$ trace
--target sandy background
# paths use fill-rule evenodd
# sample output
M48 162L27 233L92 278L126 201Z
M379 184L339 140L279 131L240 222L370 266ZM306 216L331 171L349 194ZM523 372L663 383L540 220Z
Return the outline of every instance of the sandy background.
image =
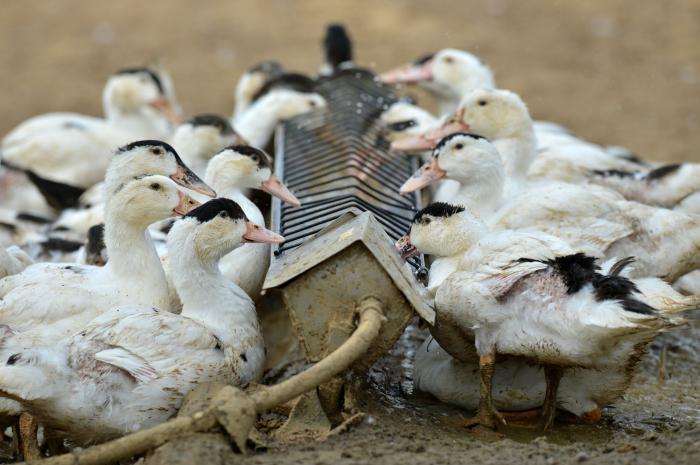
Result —
M207 112L231 113L235 80L246 67L264 58L276 58L292 69L316 72L320 59L320 37L326 22L342 21L348 25L356 45L357 62L384 70L428 52L449 46L471 50L491 65L501 86L521 93L536 118L556 120L594 141L628 146L645 158L700 160L696 147L700 141L700 0L588 0L584 2L544 0L517 0L383 1L235 1L217 0L79 1L3 0L0 16L0 90L0 133L4 133L27 116L46 111L71 110L99 115L101 87L112 70L161 60L173 73L178 94L188 114Z

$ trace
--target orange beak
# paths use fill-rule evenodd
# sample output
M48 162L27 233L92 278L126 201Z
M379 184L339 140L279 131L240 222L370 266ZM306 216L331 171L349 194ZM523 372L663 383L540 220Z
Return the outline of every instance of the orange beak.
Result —
M296 208L300 207L301 203L277 177L273 173L267 180L262 182L260 186L260 189L278 198L284 202Z
M162 95L149 103L150 106L159 112L162 116L175 125L179 124L183 122L183 118L176 112L167 98Z
M409 235L405 235L400 238L395 244L396 248L400 254L402 259L406 260L407 259L414 256L419 255L420 252L411 243Z
M247 220L246 225L246 231L243 236L244 242L265 243L282 243L286 240L284 237Z
M383 73L379 76L382 81L388 83L415 83L432 80L432 60L431 60L419 65L405 65Z
M188 213L195 208L201 205L198 201L192 198L188 195L178 190L179 203L172 211L174 215L178 215L182 216Z
M446 171L440 168L437 157L431 157L430 161L427 162L402 185L400 189L400 194L403 195L420 189L446 176Z

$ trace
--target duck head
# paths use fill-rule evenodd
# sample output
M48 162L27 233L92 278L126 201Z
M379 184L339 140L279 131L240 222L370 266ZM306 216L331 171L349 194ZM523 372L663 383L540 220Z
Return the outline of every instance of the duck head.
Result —
M118 71L110 77L103 91L103 105L106 118L112 120L128 117L136 117L149 122L154 126L158 127L161 120L167 122L167 126L180 123L181 119L174 104L168 94L164 79L155 71L148 68L129 68Z
M218 259L243 243L281 243L285 241L283 237L259 225L250 222L239 205L232 200L225 198L218 198L209 201L192 210L174 225L168 236L168 244L184 233L190 236L194 242L194 246L199 256L211 259Z
M270 109L270 115L274 117L277 122L286 120L307 112L324 108L328 105L325 100L320 94L311 92L303 92L292 89L280 88L269 92L258 101L261 105Z
M241 113L250 104L266 83L284 74L284 69L277 61L263 61L248 69L239 79L236 85L234 98L235 98L235 116Z
M448 135L460 132L468 132L481 135L491 140L518 136L523 133L532 133L532 122L526 105L518 95L508 90L496 89L478 89L470 92L463 97L456 112L444 121L442 125L416 138L406 139L392 143L392 150L407 151L425 150L436 145L442 138Z
M277 177L272 173L272 158L262 150L246 145L235 145L226 148L213 157L207 166L205 178L221 192L233 189L241 190L246 189L260 189L276 197L294 207L298 207L301 205L299 201Z
M173 137L173 143L184 162L196 172L203 175L206 168L206 163L217 153L227 146L247 143L232 127L228 120L215 114L201 114L190 119L178 127Z
M503 184L504 177L502 163L497 149L485 138L477 135L465 133L455 133L443 138L434 149L431 158L403 184L399 193L403 195L423 188L443 178L457 180L461 185L476 184L485 184L485 187L492 188Z
M490 69L475 56L465 51L450 48L441 50L437 53L424 56L409 64L384 73L379 78L388 83L417 83L433 94L458 101L463 94L475 88L483 87L490 88L494 87L494 80Z
M167 176L179 185L210 197L215 197L216 193L185 164L173 147L164 142L156 140L143 140L130 143L118 149L113 157L106 174L105 181L107 192L111 192L131 179L146 175L157 174Z
M119 188L107 201L106 212L115 213L119 215L121 222L144 227L172 216L184 215L200 204L178 188L176 184L169 178L159 175L149 175L132 180Z
M432 114L413 103L405 101L400 101L393 104L385 111L380 115L380 120L384 128L385 135L389 141L394 141L406 138L418 137L436 124L437 120Z
M397 241L396 248L404 259L411 257L420 253L443 257L455 256L468 250L486 231L484 224L477 219L467 210L462 206L436 202L417 212L413 219L408 233Z

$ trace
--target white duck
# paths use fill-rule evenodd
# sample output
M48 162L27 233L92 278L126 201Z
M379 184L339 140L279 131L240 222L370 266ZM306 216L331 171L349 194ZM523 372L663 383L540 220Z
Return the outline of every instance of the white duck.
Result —
M188 120L177 128L173 137L172 144L188 167L200 176L204 175L207 164L214 155L224 148L236 144L246 144L245 140L237 134L226 119L214 114L200 114Z
M169 288L160 262L146 229L152 223L177 214L184 214L195 205L195 201L179 190L174 182L162 176L146 176L129 182L111 194L105 209L105 242L109 257L107 266L99 267L74 264L40 263L30 266L17 275L7 277L0 281L0 323L11 327L18 338L31 337L38 333L43 341L48 344L71 333L77 325L85 323L107 308L120 303L135 303L168 308L170 303Z
M135 68L119 71L110 77L103 92L105 119L71 113L51 113L31 118L15 128L3 139L1 149L3 162L22 169L29 170L46 179L78 187L87 188L102 180L114 150L130 141L141 139L168 138L172 129L171 122L179 120L167 98L162 81L158 74L146 68Z
M17 246L10 246L12 247L4 248L0 247L0 278L16 274L20 272L33 263L32 258L25 252Z
M452 114L459 105L462 97L473 90L480 88L491 89L496 88L492 71L475 56L465 51L454 49L444 49L433 55L428 55L412 63L382 74L380 78L389 83L417 83L437 98L440 115ZM538 149L549 149L563 146L574 145L583 150L596 150L607 153L614 158L624 158L629 155L628 151L617 148L610 150L585 141L573 135L565 128L558 124L546 121L534 121L534 130L537 137Z
M243 193L248 189L260 189L295 207L300 205L298 200L272 172L272 160L264 151L249 146L239 145L226 148L213 157L208 165L205 178L208 184L215 188L219 195L233 200L240 205L250 221L260 225L265 225L265 220L261 210ZM230 279L246 292L254 300L258 299L270 262L270 244L245 244L222 258L219 264L222 274Z
M276 126L279 122L310 111L322 109L327 105L325 99L317 93L303 92L283 87L270 90L253 102L246 111L234 119L233 124L239 134L251 145L257 147L265 147L270 141Z
M500 404L518 410L544 404L543 425L546 430L552 423L557 403L573 413L592 419L599 416L599 409L620 396L629 384L634 367L646 345L661 330L673 326L674 322L645 302L636 285L620 273L631 260L616 262L605 275L600 273L594 258L576 252L559 239L538 232L490 232L487 226L463 208L445 204L434 204L416 214L408 236L397 244L406 258L415 251L440 256L463 254L457 271L449 275L440 286L436 294L437 324L432 331L439 344L464 363L474 365L477 355L481 378L479 413L474 422L491 428L505 421L495 409L492 388L496 354L524 357L545 367L546 392L536 385L528 385L537 371L523 366L524 362L513 359L504 363L504 368L516 378L510 384L507 377L498 378L500 386L496 393ZM417 365L419 385L451 400L468 397L475 384L464 386L462 393L450 396L432 382L425 382L426 376L447 376L446 382L452 383L459 370L443 353L431 358L444 365L425 365L425 358ZM682 298L657 279L648 288L658 295L649 302L661 302L664 292ZM578 370L570 372L567 382L562 381L563 369L582 368L595 371ZM679 311L688 308L679 305L668 310Z
M184 396L199 383L215 381L241 386L260 379L265 357L264 343L253 302L242 290L219 273L217 266L218 259L243 242L282 242L283 238L248 221L240 207L228 199L215 199L192 211L173 226L168 238L172 266L178 270L173 276L184 306L180 315L148 306L124 305L116 307L84 326L82 330L48 349L33 346L17 348L0 368L0 390L21 401L24 407L46 425L66 435L73 444L83 445L112 438L163 422L175 414Z
M235 103L232 118L233 121L242 114L250 105L267 82L284 74L284 69L280 64L274 61L264 61L248 69L239 79L235 87L234 98Z
M460 111L461 119L450 126L468 127L492 140L497 150L487 148L489 142L466 135L444 140L438 149L456 156L435 157L408 181L401 191L410 192L445 176L463 180L463 197L455 196L452 200L476 207L480 213L497 208L488 218L490 223L501 229L536 229L562 238L576 248L596 256L609 258L635 255L638 259L634 276L656 276L672 280L700 266L700 256L693 252L700 243L700 219L696 216L628 201L615 192L594 186L551 182L528 184L516 174L532 159L532 134L528 113L511 92L488 91L490 96L485 105L479 105L485 98L478 92ZM458 160L463 161L482 151L481 156L463 166ZM469 168L482 172L481 178L468 172ZM478 196L473 203L468 199Z

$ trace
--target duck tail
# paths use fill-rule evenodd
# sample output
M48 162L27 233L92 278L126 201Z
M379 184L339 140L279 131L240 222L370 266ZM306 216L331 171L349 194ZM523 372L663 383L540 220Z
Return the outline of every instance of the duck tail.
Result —
M30 170L24 170L27 177L42 195L50 206L58 210L77 207L79 203L80 196L85 192L84 188L75 186L68 184L50 180L42 177Z
M688 322L681 314L688 311L700 309L700 295L684 295L678 292L670 285L662 279L653 277L633 279L633 281L638 290L639 299L649 305L653 306L665 319L669 327L673 327L685 324Z

